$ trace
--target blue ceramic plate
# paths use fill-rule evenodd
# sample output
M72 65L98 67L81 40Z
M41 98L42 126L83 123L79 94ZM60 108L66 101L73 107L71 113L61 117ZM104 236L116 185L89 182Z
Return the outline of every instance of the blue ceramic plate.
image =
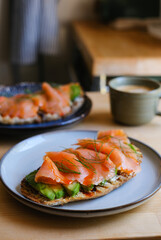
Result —
M50 151L60 151L65 148L70 148L78 139L87 138L91 138L96 139L97 131L89 131L56 131L40 134L20 142L7 152L0 161L0 174L2 182L10 194L19 201L28 206L43 212L64 216L77 217L93 217L104 216L123 212L136 207L144 203L154 195L161 187L161 157L155 150L138 140L130 139L132 143L136 145L141 151L143 155L143 160L141 166L141 172L139 173L132 179L117 189L106 195L96 199L69 203L63 206L59 206L51 207L36 203L24 197L20 191L20 182L27 174L41 166L44 153Z
M84 102L82 106L75 112L71 114L66 117L56 120L47 122L39 123L28 124L18 125L19 124L12 125L8 125L0 124L0 132L3 133L16 133L21 132L27 130L39 130L49 128L57 128L61 127L78 122L85 118L89 113L91 109L92 105L92 103L90 99L85 95L84 98ZM29 93L39 91L41 88L41 83L22 83L12 86L0 86L0 96L4 96L9 97L17 94L24 93Z

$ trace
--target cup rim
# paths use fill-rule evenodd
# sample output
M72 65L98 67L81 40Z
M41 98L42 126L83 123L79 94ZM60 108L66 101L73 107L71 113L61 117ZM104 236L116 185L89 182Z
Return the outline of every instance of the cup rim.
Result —
M139 96L144 95L154 94L158 92L160 92L161 94L161 83L158 81L150 78L140 77L126 77L120 76L122 77L116 77L112 79L108 82L109 88L110 88L120 93L124 94L133 95L133 96L135 95ZM127 79L134 80L140 80L138 79L154 83L159 86L157 87L159 88L156 88L152 90L150 90L146 92L141 93L131 92L122 91L118 89L116 88L118 87L115 87L111 86L111 84L112 82L118 80L122 80L120 79L127 80Z

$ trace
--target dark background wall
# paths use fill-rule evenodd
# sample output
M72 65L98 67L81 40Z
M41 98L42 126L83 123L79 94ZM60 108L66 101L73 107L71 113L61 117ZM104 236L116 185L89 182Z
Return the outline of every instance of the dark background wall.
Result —
M105 22L112 20L118 17L137 17L142 18L151 17L155 17L159 16L160 12L160 0L98 0L98 5L100 12L101 19Z

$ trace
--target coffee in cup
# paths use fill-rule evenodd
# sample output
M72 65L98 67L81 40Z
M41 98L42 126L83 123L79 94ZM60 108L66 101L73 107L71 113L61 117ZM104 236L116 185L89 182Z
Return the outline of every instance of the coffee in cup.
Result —
M139 125L144 124L152 120L157 113L157 108L158 104L159 96L161 92L161 87L159 82L151 79L142 78L134 77L119 77L113 79L109 82L110 98L111 108L112 114L115 120L123 124L130 125Z
M142 85L123 85L118 87L117 86L117 90L125 92L136 93L143 93L154 90L154 88Z

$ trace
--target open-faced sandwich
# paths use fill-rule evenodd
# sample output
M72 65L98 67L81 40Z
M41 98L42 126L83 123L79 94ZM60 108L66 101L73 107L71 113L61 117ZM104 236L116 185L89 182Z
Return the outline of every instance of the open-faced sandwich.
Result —
M132 178L141 170L140 165L142 158L142 154L138 148L132 144L130 142L125 133L121 130L110 130L108 131L99 131L96 139L84 138L86 139L79 139L75 146L79 146L75 148L66 149L60 152L46 152L42 166L38 169L28 174L21 182L21 191L24 196L36 202L47 205L62 205L70 202L95 198L105 195L117 188Z
M43 82L41 91L33 93L24 94L20 94L10 97L0 96L0 123L5 124L25 124L29 123L49 121L58 119L66 116L74 112L79 109L82 104L84 100L83 95L83 91L78 83L73 83L61 86L53 87L49 83Z

